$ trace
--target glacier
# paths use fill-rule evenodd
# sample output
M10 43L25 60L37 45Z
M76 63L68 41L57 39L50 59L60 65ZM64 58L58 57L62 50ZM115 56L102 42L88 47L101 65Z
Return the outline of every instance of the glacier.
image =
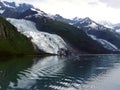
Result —
M96 36L92 35L89 34L89 35L92 39L97 41L102 44L104 48L114 51L118 51L120 49L116 48L118 47L108 41L104 39L96 38Z
M52 34L40 31L37 30L35 23L28 20L20 19L7 18L7 20L17 28L19 32L20 32L29 38L31 38L31 40L33 43L34 44L41 50L47 53L54 54L61 54L59 53L63 54L65 53L66 50L67 52L67 45L63 39L59 36L55 34Z

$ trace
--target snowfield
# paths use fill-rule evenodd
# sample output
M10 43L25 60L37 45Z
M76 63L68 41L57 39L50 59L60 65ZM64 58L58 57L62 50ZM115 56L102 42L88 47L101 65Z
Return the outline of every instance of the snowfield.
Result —
M29 38L31 38L31 41L41 50L47 53L56 54L58 54L58 52L61 53L59 52L65 53L63 52L67 50L67 45L63 39L59 36L54 34L50 34L45 32L38 31L35 25L36 24L32 22L27 20L21 19L17 19L7 18L8 21L16 27L17 27L18 31L25 35ZM61 51L62 50L64 51Z

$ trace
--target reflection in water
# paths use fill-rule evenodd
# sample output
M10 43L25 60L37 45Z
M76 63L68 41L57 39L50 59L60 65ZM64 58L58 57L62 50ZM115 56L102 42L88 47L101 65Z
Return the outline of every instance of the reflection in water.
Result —
M1 58L0 61L0 86L1 90L8 90L6 89L10 87L8 86L12 83L15 88L18 84L18 80L21 79L20 75L24 75L24 73L21 73L31 66L33 62L32 61L28 61L32 59L31 57L26 57L28 58L16 58L18 59L14 58Z
M0 86L1 90L120 90L120 83L119 85L120 79L115 79L118 78L117 73L119 73L120 75L120 71L116 71L119 70L120 70L120 56L118 55L87 55L85 56L65 57L61 57L53 56L41 58L24 57L20 58L14 58L3 60L0 61ZM111 81L112 78L112 83ZM110 84L111 86L108 85ZM115 89L114 87L115 85Z

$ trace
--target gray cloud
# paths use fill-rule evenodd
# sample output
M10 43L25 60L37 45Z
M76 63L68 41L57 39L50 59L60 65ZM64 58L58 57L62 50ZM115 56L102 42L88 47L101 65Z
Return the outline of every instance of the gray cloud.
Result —
M107 4L107 6L114 8L120 8L120 0L99 0L99 1Z

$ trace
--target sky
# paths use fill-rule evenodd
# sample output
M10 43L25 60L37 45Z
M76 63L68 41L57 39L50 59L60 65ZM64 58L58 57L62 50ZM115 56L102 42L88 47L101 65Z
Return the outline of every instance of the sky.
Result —
M115 24L116 23L120 23L120 0L8 0L6 1L11 1L22 2L29 3L42 10L43 11L45 11L47 13L55 15L53 14L59 14L64 17L67 18L72 18L76 17L76 16L80 18L89 17L94 20L97 21L106 21L111 22Z

